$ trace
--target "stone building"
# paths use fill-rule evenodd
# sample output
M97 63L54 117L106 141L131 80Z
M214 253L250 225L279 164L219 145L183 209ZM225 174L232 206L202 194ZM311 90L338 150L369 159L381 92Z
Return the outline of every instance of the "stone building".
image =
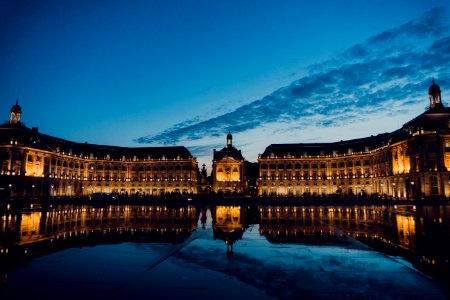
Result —
M213 157L213 168L212 172L213 182L213 192L218 193L243 193L245 187L245 160L240 150L235 148L232 143L232 136L230 132L227 136L227 143L225 147L217 152L214 148Z
M9 122L0 126L0 197L9 198L59 196L77 196L88 195L96 192L115 193L131 195L135 194L156 196L166 193L196 193L198 168L197 161L185 147L140 147L132 148L90 144L73 142L40 133L37 128L28 128L21 121L21 108L17 101L11 110Z
M261 196L275 195L284 196L315 196L333 194L366 195L377 194L402 199L426 197L450 197L450 109L442 105L440 88L434 81L429 89L429 109L394 132L358 139L329 143L274 144L268 146L258 160L260 166L258 183L259 187L258 192Z

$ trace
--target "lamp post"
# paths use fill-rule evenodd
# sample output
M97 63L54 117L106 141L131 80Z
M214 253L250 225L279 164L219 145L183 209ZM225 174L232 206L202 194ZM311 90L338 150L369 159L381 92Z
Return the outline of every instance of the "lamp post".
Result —
M34 190L35 186L36 185L32 184L32 195L31 199L33 202L34 196Z
M12 189L13 185L11 184L7 185L9 186L9 194L8 192L9 196L10 201L12 197Z
M414 201L415 199L415 194L414 185L414 181L411 181L411 187L412 197Z

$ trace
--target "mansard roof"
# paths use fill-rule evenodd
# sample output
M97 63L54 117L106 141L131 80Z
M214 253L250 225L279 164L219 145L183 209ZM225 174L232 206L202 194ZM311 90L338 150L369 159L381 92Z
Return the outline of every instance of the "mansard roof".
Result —
M386 145L390 138L392 138L392 134L388 133L385 133L374 136L364 138L328 143L307 143L285 144L272 144L267 147L262 155L264 157L276 156L277 157L287 157L291 156L296 157L305 156L317 156L337 154L347 154L350 150L354 152L363 152L384 146Z
M22 124L4 124L0 126L0 144L11 144L11 141L17 140L18 145L47 151L56 152L72 153L74 155L88 156L92 155L97 158L105 158L108 154L111 159L122 159L122 156L129 158L136 156L137 159L146 159L149 157L153 159L162 159L163 157L167 159L191 159L192 156L188 149L183 146L161 147L125 147L101 145L87 143L80 143L66 140L41 133L35 128L30 129Z
M449 129L450 113L450 107L445 107L440 106L432 108L428 109L428 110L405 124L402 128L406 129L410 131L416 131L420 129L427 131L436 131L447 130Z
M347 154L350 152L366 152L404 140L411 136L421 132L431 132L450 131L450 108L444 107L435 107L428 110L402 126L402 128L390 133L385 133L363 138L327 143L308 143L286 144L273 144L267 147L261 157L269 157L273 156L280 157L287 157L292 156L296 157L305 156L317 156L338 154Z
M244 158L242 155L241 150L236 149L234 146L227 146L222 149L218 151L214 150L213 159L214 160L220 160L226 157L231 157L237 160L244 160Z

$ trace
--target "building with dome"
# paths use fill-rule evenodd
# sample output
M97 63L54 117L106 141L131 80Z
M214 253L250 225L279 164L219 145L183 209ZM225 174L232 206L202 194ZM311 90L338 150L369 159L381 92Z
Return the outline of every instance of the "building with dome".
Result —
M130 195L141 195L158 196L168 193L196 193L198 168L197 161L185 147L140 147L133 148L91 144L74 142L40 133L37 127L31 128L26 127L21 121L21 108L17 102L11 109L9 122L0 126L0 199L57 196L85 196L95 193L114 193Z
M85 196L95 193L115 193L129 195L141 195L158 196L168 193L208 193L212 191L219 194L299 197L304 196L340 195L379 196L400 199L437 198L450 197L450 108L443 106L440 87L433 80L429 90L429 109L393 132L362 138L331 143L271 144L258 156L258 164L249 163L233 144L233 136L229 132L226 138L226 146L220 150L214 149L211 183L206 171L206 166L199 172L196 158L184 147L121 147L74 142L40 133L37 127L29 128L22 121L22 110L18 101L11 108L9 122L0 126L0 199L15 198L61 196Z
M245 160L240 150L234 147L232 141L233 138L231 133L228 133L226 140L227 140L226 146L223 149L216 151L216 149L213 150L213 167L212 171L213 185L213 192L218 193L231 194L243 193L245 188Z
M441 88L433 81L429 89L429 108L422 114L410 121L394 132L363 138L330 143L271 144L258 158L259 165L258 194L262 196L276 195L281 196L316 196L333 194L352 195L378 195L402 199L428 197L433 198L450 197L450 109L444 106L441 100Z

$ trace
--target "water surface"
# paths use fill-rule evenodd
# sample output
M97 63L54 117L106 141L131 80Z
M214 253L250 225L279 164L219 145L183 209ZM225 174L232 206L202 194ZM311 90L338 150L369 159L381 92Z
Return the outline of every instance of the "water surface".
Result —
M86 296L117 299L125 297L142 297L155 299L212 297L216 299L257 297L261 299L313 297L324 298L360 298L364 296L383 298L415 298L419 297L448 298L449 258L449 224L450 208L446 206L353 206L344 207L296 206L214 206L210 207L126 206L72 206L68 205L28 209L18 212L4 211L1 216L0 254L2 286L0 295L6 299L37 297L74 299Z

